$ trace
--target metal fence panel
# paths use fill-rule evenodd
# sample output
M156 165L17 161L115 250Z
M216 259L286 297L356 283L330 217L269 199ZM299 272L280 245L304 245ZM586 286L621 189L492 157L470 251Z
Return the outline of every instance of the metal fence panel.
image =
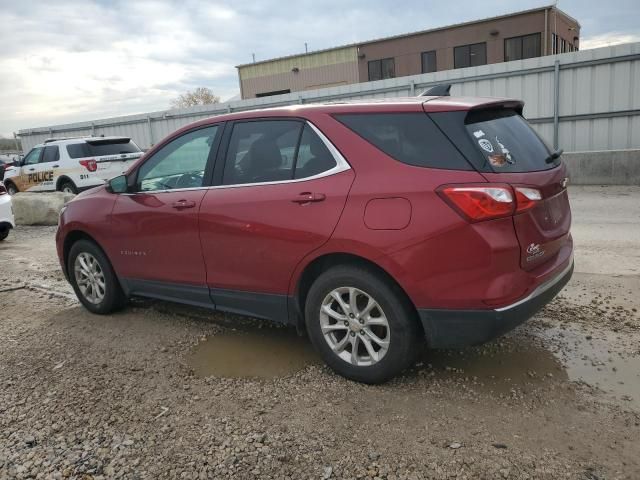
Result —
M640 42L524 60L328 88L177 110L170 110L70 124L22 130L19 133L25 151L51 137L74 136L96 134L129 136L144 149L149 147L180 127L200 119L224 113L295 104L370 98L387 98L416 95L428 87L440 83L453 83L452 95L488 96L519 98L525 101L525 115L544 139L552 145L557 134L559 146L567 151L589 151L640 148ZM556 60L558 64L558 105L555 104ZM558 113L557 133L554 123L554 113Z

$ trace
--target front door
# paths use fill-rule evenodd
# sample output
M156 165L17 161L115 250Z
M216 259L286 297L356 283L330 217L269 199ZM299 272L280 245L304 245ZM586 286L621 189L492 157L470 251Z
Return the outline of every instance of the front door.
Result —
M37 173L38 165L44 149L44 147L35 147L25 156L21 164L19 174L15 179L15 184L19 191L37 191L39 186L37 179Z
M195 304L210 304L198 228L198 214L206 189L205 173L208 165L214 159L221 127L214 125L188 132L171 141L146 160L137 170L136 192L118 195L112 214L113 235L110 248L115 268L129 293L143 295Z
M287 293L292 274L297 265L305 256L328 240L340 217L354 174L337 150L310 124L295 120L261 120L234 123L224 154L225 162L219 185L208 190L204 198L200 212L200 229L208 282L215 305L221 309L287 322Z

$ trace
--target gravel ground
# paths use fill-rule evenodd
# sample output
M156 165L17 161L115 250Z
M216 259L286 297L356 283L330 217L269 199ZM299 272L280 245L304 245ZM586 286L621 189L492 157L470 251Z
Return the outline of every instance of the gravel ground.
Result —
M523 327L485 346L457 351L425 352L420 363L400 378L381 386L364 386L336 376L318 362L292 356L292 371L264 378L226 377L196 372L191 358L206 339L233 333L286 335L303 350L309 343L285 330L262 322L151 301L136 301L122 313L105 317L91 315L76 302L57 265L53 246L54 227L19 227L0 248L0 478L245 478L572 479L640 479L640 396L638 374L640 351L640 259L607 251L605 273L591 256L609 241L595 223L590 231L584 210L606 208L606 202L622 202L608 221L639 219L640 189L574 189L577 272L563 294ZM581 255L589 256L586 269L580 267ZM614 262L618 260L625 275L617 275Z

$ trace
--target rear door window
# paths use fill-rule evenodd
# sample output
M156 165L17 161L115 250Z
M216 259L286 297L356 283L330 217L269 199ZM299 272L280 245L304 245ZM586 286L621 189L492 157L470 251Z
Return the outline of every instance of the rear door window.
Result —
M364 139L391 157L405 164L422 167L459 170L472 170L471 166L451 142L425 113L345 114L336 115L335 118Z
M119 138L115 139L104 139L88 141L76 144L67 145L67 152L72 159L81 158L125 154L136 153L141 151L136 144L132 142L129 138Z
M289 180L293 178L294 161L296 157L298 144L303 126L302 122L294 120L268 120L262 121L238 122L234 124L226 155L225 167L223 177L223 185L230 185Z
M546 170L557 166L561 160L547 163L547 159L551 153L549 148L530 126L523 117L513 110L509 109L489 109L485 110L471 111L465 119L465 127L470 139L475 145L477 150L483 157L484 162L489 165L494 172L525 172Z

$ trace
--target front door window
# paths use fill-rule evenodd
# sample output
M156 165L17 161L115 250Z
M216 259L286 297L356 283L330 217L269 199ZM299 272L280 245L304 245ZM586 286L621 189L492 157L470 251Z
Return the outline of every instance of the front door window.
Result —
M139 191L146 192L203 187L205 169L220 126L215 125L190 132L174 140L165 146L139 168L137 183Z

